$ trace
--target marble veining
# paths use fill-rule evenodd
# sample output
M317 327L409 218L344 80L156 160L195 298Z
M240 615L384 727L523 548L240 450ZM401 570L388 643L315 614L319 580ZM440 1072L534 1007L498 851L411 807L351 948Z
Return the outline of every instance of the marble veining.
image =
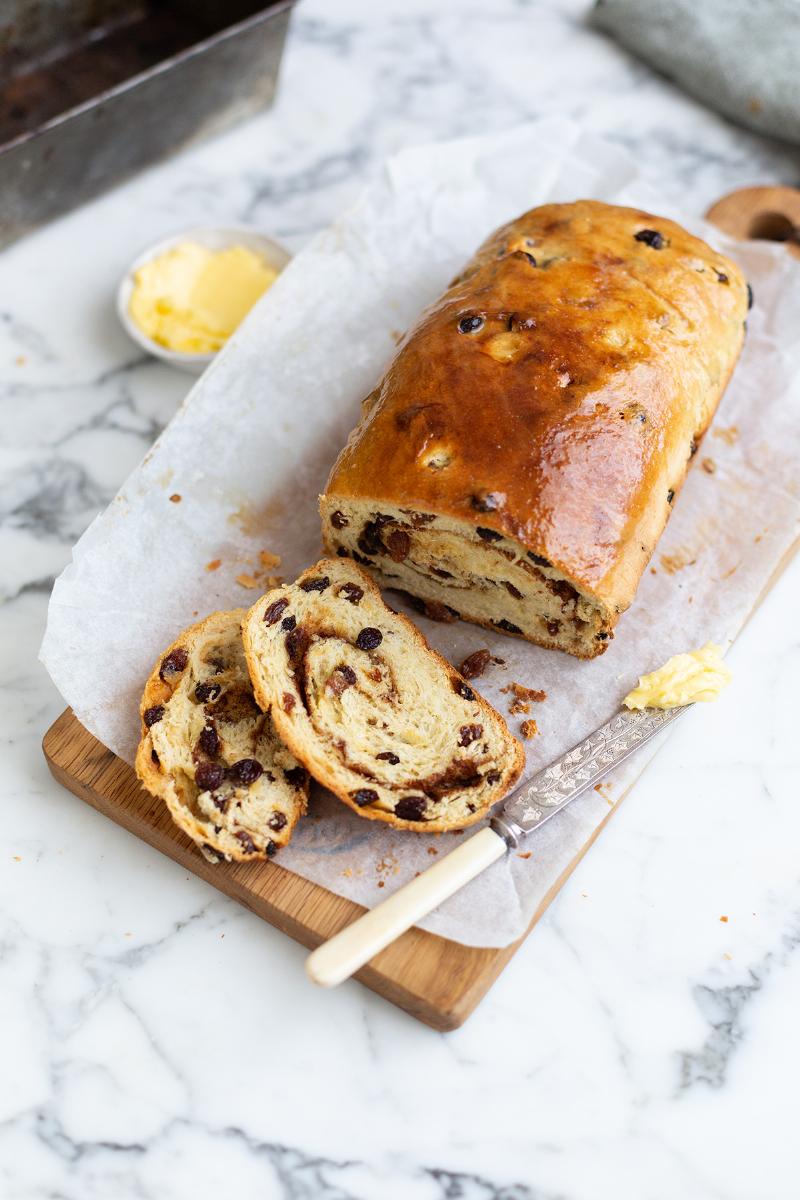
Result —
M295 248L351 201L385 154L419 142L496 130L540 116L566 113L629 149L652 179L697 212L733 186L800 179L800 153L736 128L700 107L583 23L586 0L439 0L302 0L293 14L277 102L271 111L156 168L0 254L0 573L4 819L0 834L0 1194L6 1200L217 1200L456 1200L782 1200L795 1193L800 918L796 598L800 567L790 567L733 648L734 684L724 701L689 714L473 1018L455 1035L433 1034L352 983L327 995L305 983L300 949L55 786L42 761L38 743L62 704L36 659L50 587L75 542L174 413L192 381L141 355L118 328L112 301L119 274L144 243L197 223L253 223Z

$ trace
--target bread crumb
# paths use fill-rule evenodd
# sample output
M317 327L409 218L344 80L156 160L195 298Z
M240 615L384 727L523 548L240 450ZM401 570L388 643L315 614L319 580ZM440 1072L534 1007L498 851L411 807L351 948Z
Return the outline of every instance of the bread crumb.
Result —
M739 431L737 425L733 425L729 427L723 427L712 430L713 436L719 438L724 441L727 445L732 446L738 441L739 435Z
M12 857L14 857L14 861L18 862L22 862L22 857L18 855L16 855Z
M722 915L719 919L721 923L727 923L729 919L730 918L726 915Z
M26 364L27 360L26 356L20 353L15 359L15 364L18 366L22 366Z
M731 961L733 956L730 953L726 952L723 954L723 958L729 961Z
M526 860L531 858L532 852L527 850L526 852L520 852L516 855L521 859L525 859Z
M701 469L709 475L713 475L716 470L716 464L711 458L705 457L701 462Z
M259 560L262 566L267 569L279 567L281 563L281 556L263 550L259 552Z
M526 739L531 739L538 734L538 727L535 720L526 720L521 723L520 729L522 736Z
M518 699L526 701L543 702L547 697L547 693L541 690L529 688L517 682L513 682L500 690L504 693L511 692Z
M346 867L342 872L342 876L349 878L353 876L353 871L351 867Z
M220 567L221 563L221 559L217 558L217 559L212 560L206 564L205 569L208 571L216 571Z
M171 494L169 498L172 503L180 503L182 499L182 495L176 492L176 493Z
M268 588L274 588L280 586L283 582L283 577L279 576L271 575L266 578L265 582Z
M385 885L384 881L380 880L377 885L379 888L383 888Z
M438 854L438 850L434 847L428 847L427 852L430 855L436 855Z
M236 582L242 587L248 589L257 589L259 586L259 582L253 575L246 573L241 573L236 576Z
M513 715L524 714L528 714L530 710L530 706L528 703L518 699L514 699L511 703L508 711Z

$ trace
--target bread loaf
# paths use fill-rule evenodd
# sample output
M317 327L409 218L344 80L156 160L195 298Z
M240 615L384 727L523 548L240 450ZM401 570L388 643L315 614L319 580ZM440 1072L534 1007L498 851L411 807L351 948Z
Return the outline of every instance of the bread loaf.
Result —
M584 201L536 208L491 235L464 270L406 337L382 381L364 403L362 419L333 468L321 505L325 546L334 555L352 557L386 583L423 599L432 615L454 615L585 658L605 651L620 613L628 608L741 350L749 288L736 265L674 223L637 210Z
M241 624L245 609L229 612L217 612L184 632L158 661L148 681L141 704L142 736L136 759L136 771L146 790L165 801L176 824L191 837L210 861L264 859L286 844L306 806L309 775L277 738L270 716L256 705L243 653Z
M520 774L525 755L503 720L444 659L430 649L417 628L386 607L370 577L351 562L339 559L318 562L291 585L279 587L260 599L249 612L243 630L245 650L256 697L263 708L270 708L280 737L311 773L361 816L406 829L432 831L461 828L475 822L510 789Z

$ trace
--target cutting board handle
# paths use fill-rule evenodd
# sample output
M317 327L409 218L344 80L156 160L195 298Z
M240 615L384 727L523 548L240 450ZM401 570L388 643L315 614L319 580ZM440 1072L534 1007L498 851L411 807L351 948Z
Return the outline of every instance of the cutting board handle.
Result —
M800 189L787 186L762 186L739 189L724 196L708 209L706 218L724 232L741 240L762 240L784 243L789 252L800 258Z

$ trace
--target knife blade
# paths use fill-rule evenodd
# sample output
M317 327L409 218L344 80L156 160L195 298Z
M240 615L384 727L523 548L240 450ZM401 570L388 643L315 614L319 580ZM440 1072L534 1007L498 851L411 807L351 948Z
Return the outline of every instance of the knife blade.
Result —
M424 872L314 950L306 961L306 971L313 982L331 988L351 976L376 954L493 863L528 839L534 832L670 724L690 706L666 710L620 710L612 718L513 792L486 826Z

